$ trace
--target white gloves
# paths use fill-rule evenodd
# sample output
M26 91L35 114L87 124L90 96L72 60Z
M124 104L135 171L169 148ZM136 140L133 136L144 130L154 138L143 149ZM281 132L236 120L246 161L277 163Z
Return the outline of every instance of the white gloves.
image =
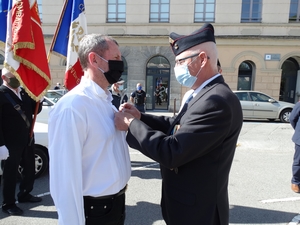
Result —
M0 146L0 160L4 160L8 158L9 157L9 153L7 148L4 144L3 146Z

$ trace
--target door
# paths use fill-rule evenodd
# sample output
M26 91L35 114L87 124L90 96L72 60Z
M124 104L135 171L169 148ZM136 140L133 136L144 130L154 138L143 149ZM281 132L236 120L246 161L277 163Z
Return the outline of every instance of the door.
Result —
M167 111L168 109L169 102L170 68L170 64L166 58L162 56L153 56L147 64L146 75L146 92L147 96L146 109L149 110L160 110Z
M282 68L282 74L280 88L280 93L279 100L292 103L295 103L295 96L297 92L296 87L297 79L297 75L299 68L299 66L296 60L292 58L289 58L283 63Z
M147 82L146 86L147 90L147 98L146 109L149 110L168 110L169 100L169 76L160 74L155 74L157 75L148 75L147 78Z
M276 101L274 100L275 103L268 101L273 98L270 97L261 93L250 93L251 98L253 103L253 112L254 118L266 118L273 119L277 118L278 106L276 106Z

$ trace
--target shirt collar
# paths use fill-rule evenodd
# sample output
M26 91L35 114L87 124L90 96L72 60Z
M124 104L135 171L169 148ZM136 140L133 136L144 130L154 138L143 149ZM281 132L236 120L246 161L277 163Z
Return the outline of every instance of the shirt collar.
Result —
M81 82L84 87L89 87L89 88L94 94L100 98L105 99L103 100L111 101L113 100L111 92L107 90L103 90L99 85L90 79L88 79L84 76L81 77Z
M6 84L4 82L3 85L10 89L12 91L17 95L19 96L19 95L21 91L21 87L19 87L18 86L17 91L14 89L13 89Z
M216 78L222 75L220 74L216 74L216 75L212 77L204 82L194 91L193 96L194 97L209 83Z

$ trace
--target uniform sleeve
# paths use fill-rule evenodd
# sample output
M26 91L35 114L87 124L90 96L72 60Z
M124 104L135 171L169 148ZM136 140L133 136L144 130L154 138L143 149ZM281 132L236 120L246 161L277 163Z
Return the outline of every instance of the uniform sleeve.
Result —
M294 107L291 113L289 118L290 122L290 123L295 130L295 128L299 119L300 113L300 103L298 102Z
M54 113L50 111L49 118L49 127L48 131L49 143L50 167L50 191L58 213L59 225L71 224L74 225L85 225L82 183L83 181L82 176L82 150L86 132L85 133L86 128L84 119L78 113L74 112L70 108Z
M167 135L163 132L153 129L150 123L147 125L139 120L135 119L131 122L127 136L127 141L131 147L141 151L143 154L156 161L168 168L173 168L178 167L197 158L207 154L218 145L222 143L228 132L232 119L231 108L225 101L206 100L206 106L199 107L195 110L182 117L183 123L181 120L179 130L173 135Z

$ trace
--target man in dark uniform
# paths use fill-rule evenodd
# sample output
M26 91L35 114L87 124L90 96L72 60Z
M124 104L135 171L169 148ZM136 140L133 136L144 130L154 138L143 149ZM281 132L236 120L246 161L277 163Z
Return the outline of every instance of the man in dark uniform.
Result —
M289 119L292 126L294 130L294 133L292 137L292 140L295 144L295 150L292 167L292 173L291 188L294 192L299 193L300 193L300 118L300 102L297 102L294 107L290 115Z
M55 87L54 86L54 90L59 90L60 88L60 83L57 83Z
M142 90L142 86L139 82L138 84L137 82L136 91L132 92L130 98L131 102L135 104L133 105L141 112L145 112L146 95L146 92Z
M237 140L243 123L242 112L240 102L225 82L216 65L218 57L214 34L214 28L210 23L205 25L188 36L171 33L169 39L171 47L175 55L175 66L174 70L177 81L181 84L192 89L188 96L184 96L185 103L177 117L154 116L138 112L132 105L126 103L120 107L121 112L115 113L115 126L121 130L128 130L127 141L130 147L137 149L147 156L160 163L162 179L162 195L161 204L163 217L168 225L200 224L205 225L228 225L229 221L228 182L229 174L235 151Z
M2 72L3 85L0 86L0 149L7 149L9 153L9 157L4 161L3 176L3 200L2 211L11 215L21 215L24 211L17 206L16 205L15 192L17 180L18 167L21 164L23 168L22 177L19 188L18 199L19 203L26 202L39 202L43 199L33 196L30 193L33 188L35 172L34 141L34 139L29 147L30 140L30 133L36 102L28 96L24 89L20 88L20 83L14 75L5 69L3 69ZM40 103L38 112L42 110L42 105ZM21 110L16 110L19 106Z

